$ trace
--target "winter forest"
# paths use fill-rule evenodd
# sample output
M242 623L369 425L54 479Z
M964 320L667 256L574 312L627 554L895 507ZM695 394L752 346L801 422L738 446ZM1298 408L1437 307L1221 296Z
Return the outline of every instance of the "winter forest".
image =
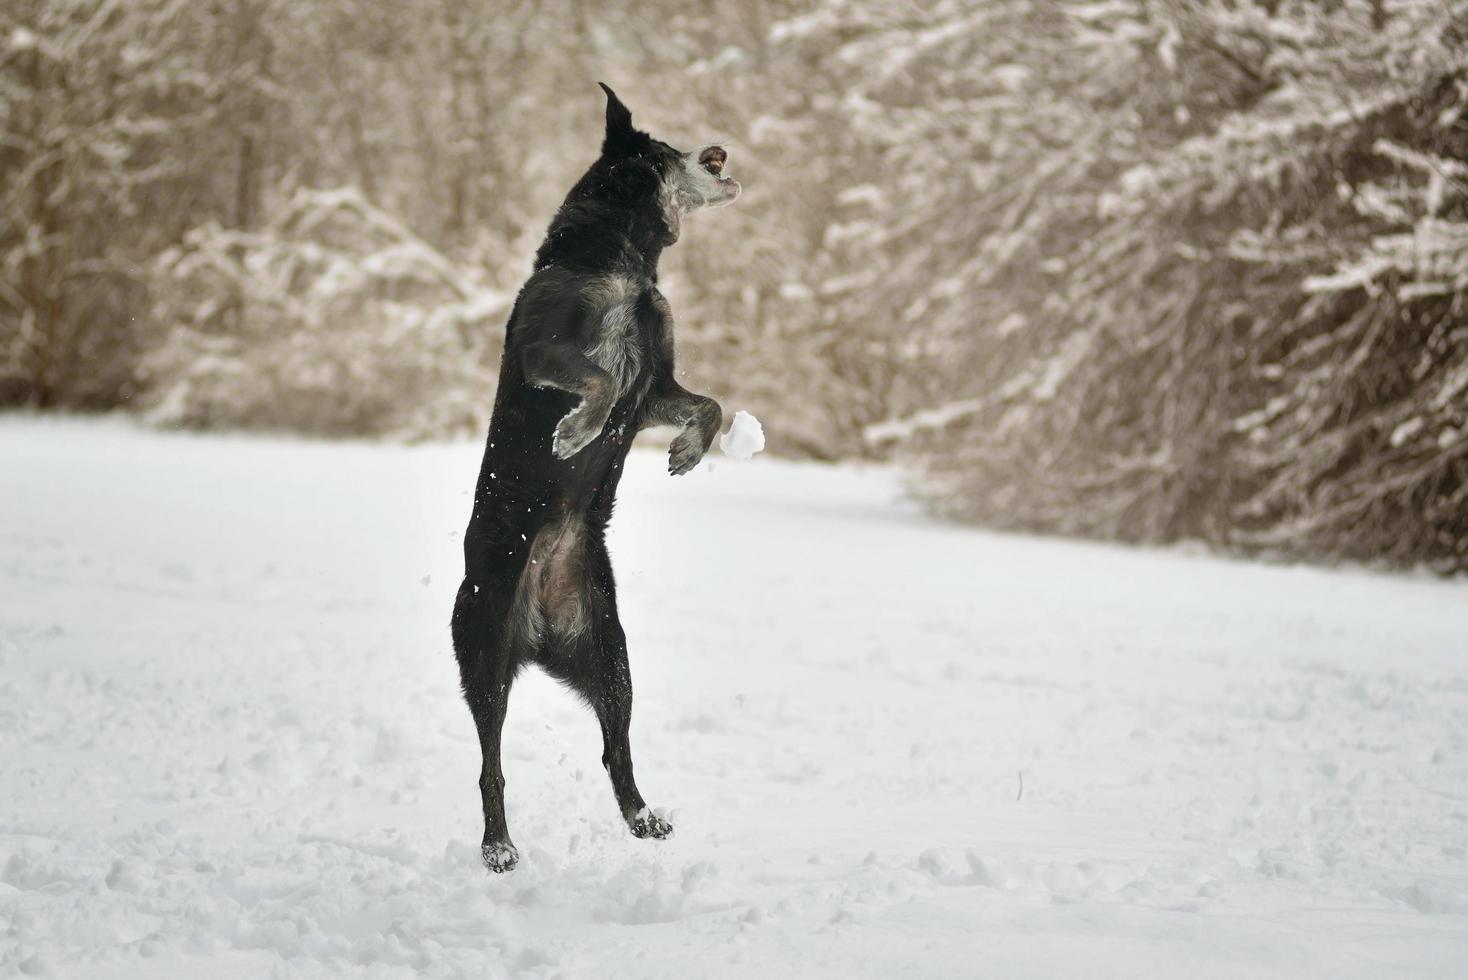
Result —
M1451 0L994 0L584 4L554 0L293 3L285 0L11 0L0 20L0 404L76 410L127 409L163 426L264 429L402 439L478 434L488 413L505 314L554 205L596 152L601 78L612 81L649 128L675 139L725 141L747 196L668 255L664 286L680 312L680 357L692 380L765 418L772 450L788 457L896 459L915 468L936 511L987 525L1140 542L1201 540L1230 551L1468 570L1468 5Z

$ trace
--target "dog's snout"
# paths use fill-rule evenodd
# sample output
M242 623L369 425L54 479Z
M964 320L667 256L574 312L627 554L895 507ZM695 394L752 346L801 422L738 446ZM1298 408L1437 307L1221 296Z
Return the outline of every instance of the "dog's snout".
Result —
M709 146L701 151L699 158L699 164L712 173L717 174L721 172L727 159L727 152L720 146Z

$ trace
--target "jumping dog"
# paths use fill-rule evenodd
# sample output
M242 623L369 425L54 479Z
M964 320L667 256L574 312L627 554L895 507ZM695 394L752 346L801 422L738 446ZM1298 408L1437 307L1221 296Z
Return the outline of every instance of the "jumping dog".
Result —
M683 475L698 464L722 425L722 409L713 399L686 391L674 377L674 317L656 284L659 256L678 239L685 215L735 201L742 186L723 172L728 153L716 144L685 153L633 127L630 111L605 84L607 102L602 153L568 194L552 221L509 318L496 398L464 544L465 572L452 615L452 636L464 694L477 728L483 759L479 782L484 821L482 860L494 873L511 870L519 859L505 820L501 736L511 686L522 667L534 663L579 695L595 711L603 735L603 760L623 819L636 837L664 838L673 832L670 824L647 807L635 783L629 741L632 687L605 534L626 457L638 430L666 424L680 429L669 449L669 473Z

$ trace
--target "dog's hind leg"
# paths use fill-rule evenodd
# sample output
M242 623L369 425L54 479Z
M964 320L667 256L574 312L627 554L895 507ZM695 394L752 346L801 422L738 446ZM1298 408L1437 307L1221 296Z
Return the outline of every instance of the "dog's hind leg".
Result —
M504 780L501 763L501 735L506 713L509 691L515 675L507 618L510 594L466 579L459 589L452 618L453 642L459 665L464 695L474 719L483 755L479 783L484 821L481 855L488 870L499 873L511 870L518 861L518 851L510 840L504 812Z
M666 838L673 833L672 825L647 807L635 783L629 739L632 699L632 694L624 644L617 647L614 654L612 643L603 646L607 658L603 665L606 672L605 687L594 706L602 732L604 748L602 762L609 775L620 812L632 833L638 837Z
M635 783L629 737L633 696L625 635L618 618L611 567L604 545L597 542L588 547L587 571L593 591L590 601L593 610L591 631L579 643L580 655L575 658L576 672L564 680L586 700L596 713L602 732L604 748L602 762L610 778L618 807L630 830L637 837L665 838L673 832L671 824L648 808Z

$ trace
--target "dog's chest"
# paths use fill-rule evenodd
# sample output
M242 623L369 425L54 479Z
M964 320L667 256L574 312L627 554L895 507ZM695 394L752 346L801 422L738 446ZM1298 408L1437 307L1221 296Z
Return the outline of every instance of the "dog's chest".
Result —
M585 355L612 377L619 399L635 387L647 361L646 344L639 315L640 285L623 277L609 276L596 282L588 292L588 300L595 317L595 325L584 350Z

